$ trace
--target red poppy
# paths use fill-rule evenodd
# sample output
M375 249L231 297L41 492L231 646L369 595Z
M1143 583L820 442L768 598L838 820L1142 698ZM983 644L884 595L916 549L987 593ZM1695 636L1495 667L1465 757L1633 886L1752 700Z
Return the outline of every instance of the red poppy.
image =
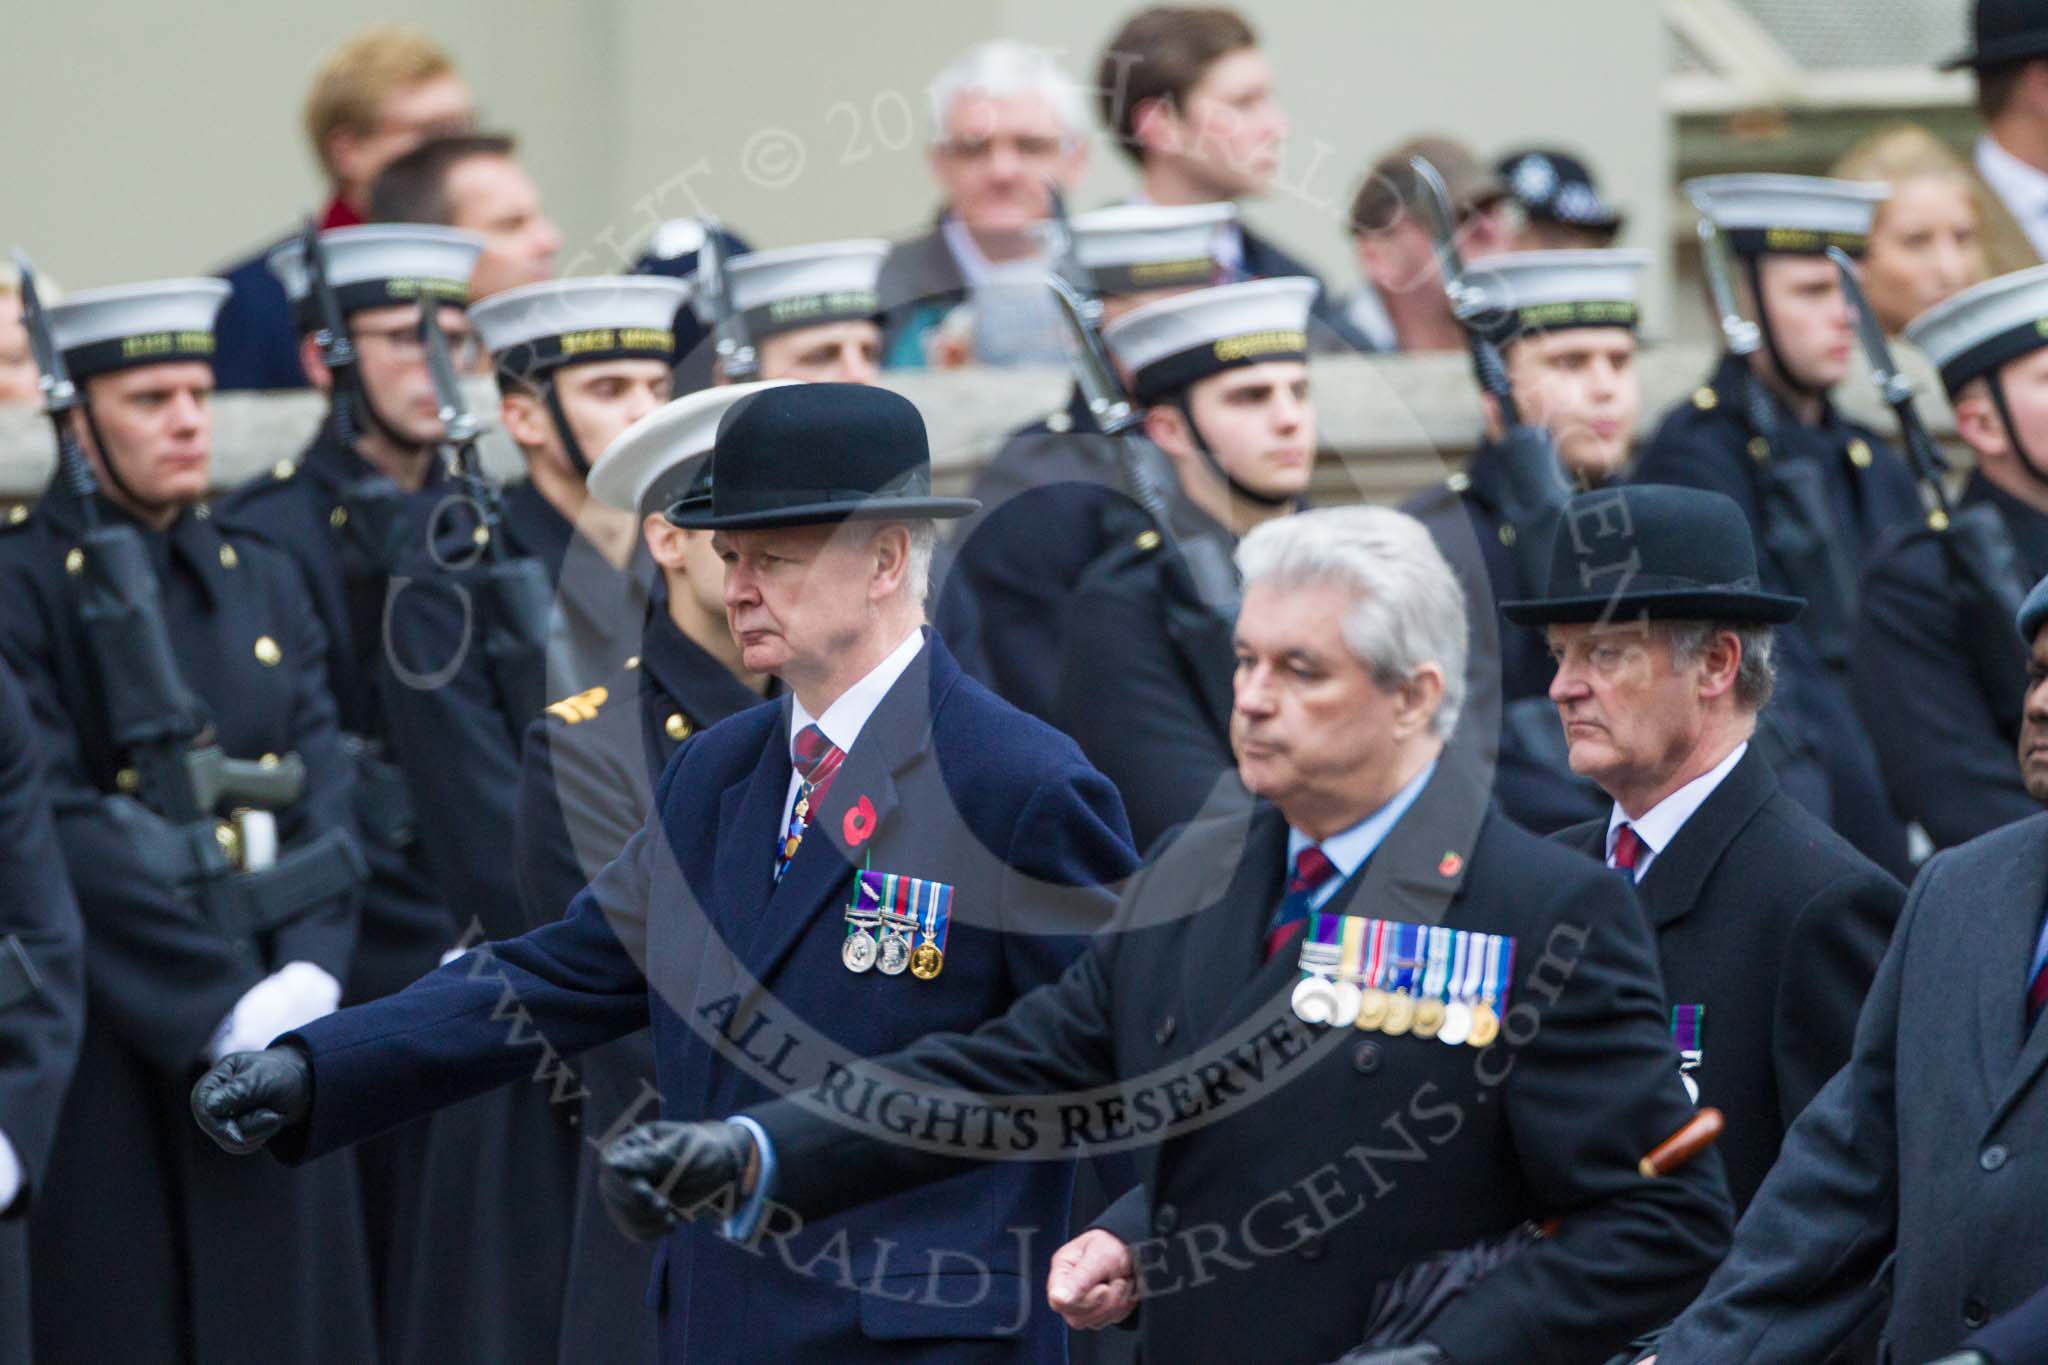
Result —
M876 813L869 799L863 795L846 812L843 820L842 831L845 842L850 846L856 846L866 841L874 831L876 820Z

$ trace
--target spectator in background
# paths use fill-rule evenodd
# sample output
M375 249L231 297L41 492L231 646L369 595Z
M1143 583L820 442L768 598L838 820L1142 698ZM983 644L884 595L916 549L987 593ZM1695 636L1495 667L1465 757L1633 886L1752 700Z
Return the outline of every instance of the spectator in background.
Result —
M18 273L11 263L0 262L0 407L40 407L39 375L22 317L22 305ZM38 285L44 302L54 301L52 287L46 279L38 279Z
M1107 129L1138 170L1136 202L1172 206L1236 201L1269 193L1278 170L1289 121L1273 90L1273 70L1247 20L1232 9L1160 6L1140 11L1125 22L1104 48L1098 72L1099 109ZM1216 254L1223 273L1216 283L1275 277L1317 277L1319 292L1313 313L1311 343L1317 349L1370 349L1333 304L1313 269L1234 219L1219 226Z
M1598 249L1612 246L1624 223L1626 216L1603 199L1589 167L1575 156L1556 149L1534 148L1507 153L1496 162L1495 173L1519 206L1523 220L1514 242L1516 251Z
M473 97L444 50L418 29L388 23L369 27L330 52L317 68L305 110L306 133L329 187L329 198L318 219L322 229L360 224L368 219L370 183L385 166L430 136L467 129L474 121ZM298 332L282 287L266 267L269 256L287 239L282 237L266 243L251 256L217 271L234 290L217 321L214 363L217 389L294 389L307 385L299 360Z
M937 75L929 88L935 129L927 157L944 202L930 230L894 245L882 268L879 290L887 313L886 363L893 367L942 367L945 358L955 358L963 330L969 344L1001 315L1027 332L1042 332L1050 343L1032 346L1021 331L1010 346L994 335L978 348L984 361L1059 359L1057 324L1042 284L1046 247L1038 228L1050 214L1049 182L1071 193L1087 171L1086 110L1079 89L1046 52L1011 40L995 40L970 49ZM989 317L969 324L949 315L971 295L987 295Z
M1892 196L1878 205L1862 266L1864 291L1885 332L1896 335L1919 314L1987 277L1982 199L1965 163L1926 129L1908 122L1880 130L1856 144L1837 161L1829 174L1836 178L1888 184Z
M1446 299L1419 182L1408 162L1417 155L1430 162L1444 181L1458 220L1458 241L1466 260L1512 250L1516 235L1512 198L1500 180L1482 167L1467 145L1447 137L1427 135L1409 139L1375 162L1354 198L1350 215L1351 239L1365 285L1344 305L1347 322L1366 338L1370 349L1385 351L1463 350L1467 340Z
M1972 49L1943 64L1945 69L1972 68L1976 76L1978 108L1987 128L1974 147L1972 162L1984 209L1982 228L1989 274L2001 275L2039 263L2048 253L2048 59L2048 10L2021 0L1979 0L1973 7Z
M465 133L427 140L388 164L370 187L369 210L372 221L430 223L476 232L486 240L469 284L472 304L515 287L543 282L554 277L557 255L564 241L558 228L545 214L537 186L517 158L514 138L496 133Z

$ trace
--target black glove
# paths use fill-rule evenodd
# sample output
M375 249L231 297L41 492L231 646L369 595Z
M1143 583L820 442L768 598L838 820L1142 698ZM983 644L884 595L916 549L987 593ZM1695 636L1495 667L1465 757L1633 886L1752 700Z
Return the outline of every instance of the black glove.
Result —
M312 1093L311 1066L304 1053L293 1047L272 1047L262 1051L233 1053L219 1061L196 1082L191 1093L191 1108L198 1125L220 1148L236 1156L255 1152L280 1131L303 1120L310 1108Z
M651 1240L672 1231L678 1224L710 1212L716 1197L730 1188L735 1207L743 1192L740 1183L755 1158L754 1140L745 1129L733 1123L656 1121L635 1126L608 1144L601 1155L600 1193L610 1218L624 1233L637 1240Z
M1384 1348L1362 1348L1346 1353L1335 1365L1452 1365L1450 1358L1438 1347L1426 1341L1409 1345Z

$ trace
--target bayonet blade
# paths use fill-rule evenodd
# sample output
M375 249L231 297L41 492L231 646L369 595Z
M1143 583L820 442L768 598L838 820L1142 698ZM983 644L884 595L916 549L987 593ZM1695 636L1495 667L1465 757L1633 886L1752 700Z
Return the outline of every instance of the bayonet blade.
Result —
M1844 295L1855 315L1857 333L1874 381L1888 403L1896 404L1912 399L1915 387L1897 366L1891 351L1888 339L1870 307L1851 257L1839 247L1829 246L1826 254L1836 268Z
M422 298L419 331L437 398L438 414L444 426L444 441L452 446L461 447L475 440L479 432L478 422L468 410L461 386L461 382L438 318L438 302Z
M11 253L20 278L19 288L22 302L22 324L29 336L31 351L39 373L39 386L48 413L55 417L77 404L77 393L48 324L48 319L40 300L34 268L24 249L16 248Z
M1112 437L1137 426L1139 419L1090 320L1090 304L1067 281L1054 274L1046 280L1073 344L1073 360L1076 382L1101 433Z

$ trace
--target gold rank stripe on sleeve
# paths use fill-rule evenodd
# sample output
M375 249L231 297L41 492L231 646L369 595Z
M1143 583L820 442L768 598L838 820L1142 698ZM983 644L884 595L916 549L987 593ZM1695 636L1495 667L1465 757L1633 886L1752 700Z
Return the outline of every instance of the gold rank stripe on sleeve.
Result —
M608 690L605 686L597 686L550 704L545 713L571 725L594 719L609 695Z

